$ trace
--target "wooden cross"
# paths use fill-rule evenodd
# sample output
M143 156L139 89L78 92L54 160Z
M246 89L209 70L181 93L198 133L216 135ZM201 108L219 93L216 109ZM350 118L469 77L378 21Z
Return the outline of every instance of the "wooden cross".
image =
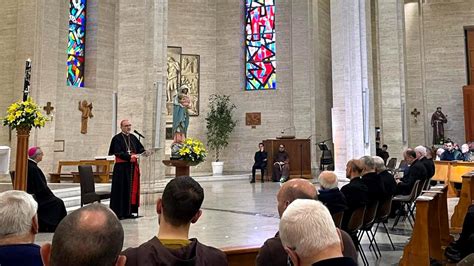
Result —
M421 114L420 113L417 109L418 108L414 108L414 109L411 113L411 115L413 115L415 119L415 122L417 122L417 116Z
M51 102L47 102L47 105L43 107L43 110L45 110L47 115L50 115L52 111L53 109L54 111L54 108L51 104Z

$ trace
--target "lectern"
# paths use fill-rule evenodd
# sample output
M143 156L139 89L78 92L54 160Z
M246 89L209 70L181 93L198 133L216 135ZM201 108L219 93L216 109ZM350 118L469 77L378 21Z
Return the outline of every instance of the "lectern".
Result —
M280 144L283 144L289 156L290 163L290 178L305 178L309 179L312 178L311 169L311 150L310 139L268 139L263 141L266 150L268 155L267 173L271 178L273 167L273 159L277 152Z

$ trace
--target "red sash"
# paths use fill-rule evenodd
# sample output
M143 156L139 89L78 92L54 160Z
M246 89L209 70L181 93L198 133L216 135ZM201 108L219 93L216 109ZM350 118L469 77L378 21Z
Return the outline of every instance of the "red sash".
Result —
M137 161L133 162L124 160L117 156L115 156L115 162L118 163L122 163L129 162L132 164L133 168L132 178L130 195L131 193L131 205L135 205L139 206L140 188L139 190L140 180L140 171L139 166ZM134 155L133 153L130 155Z
M132 161L133 167L132 179L131 198L131 204L139 206L140 188L139 190L140 180L140 171L139 166L137 161L133 162Z

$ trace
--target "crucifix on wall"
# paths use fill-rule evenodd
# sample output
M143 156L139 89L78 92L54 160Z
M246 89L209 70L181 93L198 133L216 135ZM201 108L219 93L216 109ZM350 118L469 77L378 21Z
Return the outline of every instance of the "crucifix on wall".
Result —
M50 115L51 113L54 109L54 108L51 104L51 102L47 102L46 106L43 107L43 110L45 110L47 115Z

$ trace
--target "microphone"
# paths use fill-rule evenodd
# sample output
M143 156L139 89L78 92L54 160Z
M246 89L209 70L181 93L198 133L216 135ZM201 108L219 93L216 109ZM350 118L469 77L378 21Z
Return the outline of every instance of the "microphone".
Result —
M138 135L139 137L144 138L145 138L143 135L136 130L134 130L134 133Z

